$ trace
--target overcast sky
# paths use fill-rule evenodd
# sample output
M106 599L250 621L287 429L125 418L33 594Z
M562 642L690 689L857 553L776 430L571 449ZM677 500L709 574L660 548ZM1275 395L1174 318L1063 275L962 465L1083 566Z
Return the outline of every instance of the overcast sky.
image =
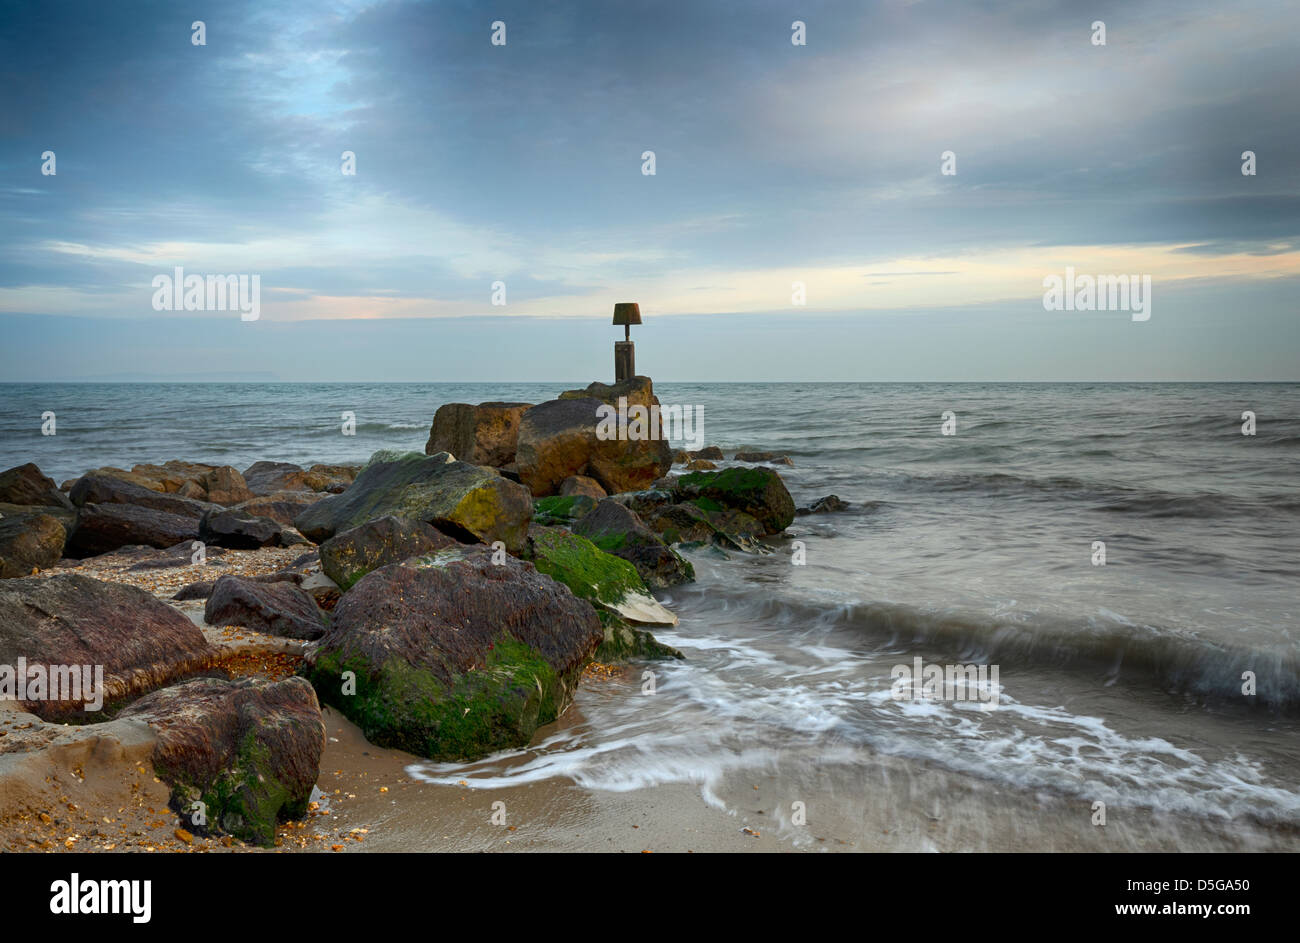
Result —
M1300 5L1290 2L761 2L220 2L7 2L0 11L0 337L0 380L254 374L292 380L580 380L610 373L613 302L638 300L646 322L636 333L639 372L673 380L1300 379ZM1043 278L1070 266L1080 273L1151 275L1151 320L1134 322L1126 312L1045 312ZM155 312L153 278L178 266L193 274L259 274L261 319L244 323L237 312ZM1241 174L1243 150L1256 152L1257 175ZM791 44L793 20L806 22L806 46ZM206 46L191 44L193 20L205 22ZM356 175L341 173L341 152L355 152ZM505 46L491 45L494 20L505 21ZM942 152L954 152L956 175L941 174ZM57 174L42 175L43 152L54 151ZM1106 45L1093 45L1093 20L1105 22ZM806 285L806 305L792 304L792 282ZM656 174L643 175L643 151L654 151ZM506 305L491 304L496 281L506 284Z

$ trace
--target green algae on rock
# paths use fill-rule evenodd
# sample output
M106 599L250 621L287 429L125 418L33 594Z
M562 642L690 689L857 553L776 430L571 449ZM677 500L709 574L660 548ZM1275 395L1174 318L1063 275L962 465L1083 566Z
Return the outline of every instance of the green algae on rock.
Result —
M171 806L197 831L214 830L268 847L274 845L277 822L305 816L325 744L325 728L316 694L301 677L277 682L204 678L157 691L128 706L118 717L146 722L158 738L152 756L156 774L172 789Z
M674 490L685 499L693 501L703 510L716 512L726 509L744 512L759 521L764 529L764 535L775 534L785 529L793 522L795 514L794 502L776 470L765 467L737 467L715 472L702 471L690 473L677 478L674 483Z
M529 531L528 556L538 570L567 586L574 594L614 613L631 622L654 625L677 625L677 616L653 599L633 564L600 549L587 539L562 529L533 526Z
M468 761L498 750L526 746L538 726L554 721L569 705L581 673L604 636L594 609L529 564L509 557L494 565L492 552L483 547L446 549L373 570L354 585L336 607L330 631L306 657L301 670L323 699L358 724L369 741L440 761Z
M666 658L685 659L684 655L678 650L658 641L650 631L632 626L609 611L602 610L598 613L604 632L604 640L595 653L595 660L604 663L621 663L633 659L661 659Z

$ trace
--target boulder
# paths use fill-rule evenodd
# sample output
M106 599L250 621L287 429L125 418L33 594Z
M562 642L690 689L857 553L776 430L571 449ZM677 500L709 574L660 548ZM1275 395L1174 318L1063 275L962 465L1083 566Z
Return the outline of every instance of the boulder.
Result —
M248 842L273 847L277 823L306 816L325 743L325 728L318 700L310 684L298 677L273 683L249 678L230 680L203 678L155 692L131 704L118 716L146 722L158 738L151 757L156 775L171 788L171 808L191 822L196 802L202 802L209 830L225 832Z
M144 487L122 478L98 472L91 472L79 479L69 493L72 504L79 508L89 504L125 504L153 510L193 520L196 525L205 513L214 509L215 505L205 501L192 499L175 492L161 492Z
M199 535L204 542L233 549L253 549L269 546L289 546L299 541L284 538L285 526L274 520L257 516L242 510L230 508L216 510L208 513L200 520Z
M798 507L795 514L800 515L840 511L848 508L851 504L832 494L816 500L809 507Z
M690 456L687 451L678 449L673 452L672 463L675 464L684 464L690 461Z
M699 450L688 452L689 459L719 461L724 460L725 456L720 447L716 446L709 446Z
M72 507L67 496L60 491L53 480L44 475L34 463L28 463L0 472L0 502L25 506L50 507L69 511Z
M635 568L625 560L602 551L585 538L562 529L534 526L529 531L527 555L539 571L566 585L576 595L631 622L653 625L677 625L677 617L653 598Z
M215 467L207 464L170 460L161 465L149 464L139 464L132 467L130 474L137 478L149 480L157 485L157 490L169 493L179 492L186 481L193 482L201 487L201 478Z
M198 538L198 519L131 504L108 503L104 504L87 503L78 511L76 527L64 550L67 555L77 557L91 556L109 552L128 545L145 545L158 548L169 548L181 542Z
M230 465L216 467L201 477L199 484L206 490L208 501L224 506L235 505L254 497L241 473Z
M684 655L677 649L659 642L649 630L633 627L608 611L602 610L598 613L604 632L604 639L595 652L594 660L603 663L620 663L635 659L658 659L667 658L684 659Z
M319 548L322 571L343 591L347 591L360 579L373 570L411 557L459 545L457 541L424 522L390 516L385 516L338 534L322 543Z
M663 588L694 580L693 566L665 544L658 534L646 526L636 514L620 503L607 498L600 501L594 509L575 523L572 529L574 533L588 538L597 548L631 562L648 587Z
M757 539L765 533L765 528L758 520L743 512L732 509L705 510L692 502L666 505L648 512L643 522L669 544L684 543L706 543L751 553L765 553L769 550Z
M579 519L594 510L598 502L596 498L584 495L556 496L537 499L534 503L533 522L543 526L570 526Z
M410 453L373 459L344 493L328 497L305 509L295 520L296 527L311 540L319 542L341 532L384 516L403 517L428 523L461 541L490 543L501 540L512 553L522 549L532 511L532 500L526 489L489 469L454 460L443 452L433 456Z
M53 515L37 512L23 515L6 515L0 518L0 580L28 576L36 570L49 568L59 561L62 555L67 535L64 525Z
M216 581L206 580L188 583L170 597L174 601L205 600L211 595Z
M314 491L335 494L341 493L351 485L357 476L360 468L350 465L337 465L315 464L309 468L305 477L306 484Z
M617 407L620 399L624 399L628 407L659 405L659 400L655 397L651 378L644 376L635 376L630 379L612 384L595 381L584 389L566 391L559 394L558 399L596 399L603 403Z
M786 454L769 451L740 451L735 454L734 460L751 463L766 463L793 466L793 462Z
M104 704L155 688L209 666L216 653L192 620L144 590L123 584L102 582L76 573L0 581L0 666L15 666L21 656L30 666L103 666ZM80 698L27 701L26 709L46 719L93 715L82 708L91 699L84 689Z
M433 419L424 453L432 455L444 451L472 464L499 467L514 462L520 417L533 404L509 402L488 402L475 405L460 403L445 404L437 410Z
M266 582L228 574L217 578L205 607L204 619L209 625L218 626L236 625L274 636L309 640L321 637L325 632L328 620L318 607L313 597L290 580Z
M540 404L526 411L521 418L518 441L517 461L521 481L538 497L556 495L566 478L581 475L593 478L609 493L639 490L663 475L671 466L671 451L659 428L650 432L658 438L637 439L599 438L596 430L605 416L603 400L591 397L574 398L568 397Z
M287 526L292 525L296 517L305 509L325 497L324 493L307 490L300 491L287 490L258 495L232 506L232 510L242 511L255 516L269 518Z
M539 726L555 720L569 705L583 669L604 635L593 608L530 566L513 558L496 565L488 548L460 547L376 569L356 583L338 602L329 633L306 655L303 670L321 697L359 725L370 742L437 760L470 761L502 749L523 747ZM354 694L343 686L344 672L355 672Z
M561 484L559 494L565 496L584 495L598 500L607 497L607 492L598 482L591 478L584 476L572 476L565 479Z
M260 496L269 495L279 492L296 492L311 491L307 481L307 471L298 465L282 462L258 461L244 470L243 475L247 487L253 495Z
M703 459L695 459L686 464L686 471L690 472L695 471L705 471L714 470L718 467L714 462Z
M675 481L675 490L678 495L707 511L735 510L743 512L759 521L766 536L783 530L793 522L795 508L793 500L777 472L769 468L732 468L715 472L695 472L684 475Z

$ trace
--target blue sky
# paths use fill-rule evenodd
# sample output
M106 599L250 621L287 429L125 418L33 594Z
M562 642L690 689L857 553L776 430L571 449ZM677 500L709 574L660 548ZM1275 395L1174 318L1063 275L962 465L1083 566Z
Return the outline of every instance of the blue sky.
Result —
M0 173L0 380L255 374L290 380L575 380L609 373L612 303L638 300L647 321L637 332L639 370L664 380L1300 379L1300 64L1295 3L715 2L684 3L215 3L7 3L0 13ZM1069 266L1082 273L1151 275L1152 320L1134 323L1124 312L1044 312L1042 279ZM260 275L261 319L244 323L235 312L155 312L151 280L177 266L189 273ZM1241 175L1241 151L1255 151L1258 175ZM807 46L790 44L793 20L806 22ZM356 176L340 173L342 151L356 153ZM207 45L191 45L193 20L204 20ZM957 174L940 174L942 152L955 152ZM494 20L506 23L506 45L490 44ZM57 175L41 174L44 151L56 152ZM1093 45L1093 20L1106 23L1106 46ZM495 281L506 283L506 305L490 304ZM642 174L643 151L655 151L656 175ZM792 304L792 282L806 285L807 304Z

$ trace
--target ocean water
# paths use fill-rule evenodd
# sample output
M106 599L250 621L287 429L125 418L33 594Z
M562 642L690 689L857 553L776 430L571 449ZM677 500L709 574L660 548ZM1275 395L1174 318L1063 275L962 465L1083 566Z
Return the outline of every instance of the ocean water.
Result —
M698 581L659 595L682 617L678 627L656 633L687 654L684 662L654 663L652 696L639 669L617 682L585 686L569 714L527 749L456 767L418 763L410 772L429 782L496 788L561 777L591 789L627 791L669 782L697 783L706 799L734 815L745 812L737 783L760 772L793 780L819 816L849 831L869 817L862 788L892 762L1015 797L1023 808L1054 804L1086 819L1098 800L1117 814L1180 816L1173 847L1198 844L1185 823L1241 824L1289 837L1300 821L1300 384L683 384L656 386L661 402L703 407L703 443L786 451L796 465L779 469L798 505L833 492L852 505L845 512L802 516L765 556L691 550ZM450 401L540 400L582 383L561 384L9 385L0 387L0 468L32 460L58 481L98 466L182 459L246 466L259 458L305 463L359 461L378 448L422 448L436 406ZM922 664L997 666L981 693L996 709L975 700L901 700L892 695L894 671ZM918 812L916 789L873 789L876 804L898 803L900 817ZM806 832L787 813L768 823L798 844ZM356 436L341 435L341 412L356 413ZM56 412L57 435L40 435L43 412ZM1256 435L1241 434L1245 411L1256 416ZM941 434L945 411L956 415L956 434Z

